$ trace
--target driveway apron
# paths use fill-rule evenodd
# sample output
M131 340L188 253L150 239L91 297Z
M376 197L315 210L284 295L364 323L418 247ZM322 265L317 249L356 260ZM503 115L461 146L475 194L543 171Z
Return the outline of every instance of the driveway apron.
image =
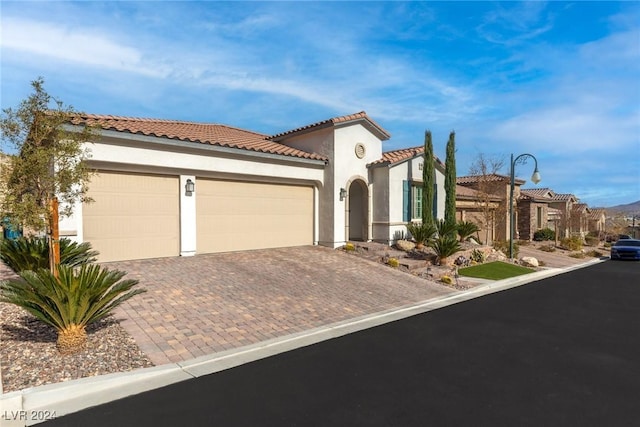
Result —
M449 288L340 251L318 246L306 246L228 253L105 263L108 267L127 271L127 278L138 279L147 292L130 299L115 311L115 315L155 365L182 361L267 340L425 300L454 292Z

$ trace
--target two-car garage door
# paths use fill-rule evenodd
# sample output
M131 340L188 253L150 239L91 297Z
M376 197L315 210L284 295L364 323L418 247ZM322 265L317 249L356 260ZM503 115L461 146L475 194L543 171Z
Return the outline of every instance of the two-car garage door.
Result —
M196 253L206 253L313 244L313 187L305 186L219 180L199 178L196 183L196 242ZM100 252L99 261L109 261L176 256L180 253L180 188L178 177L101 171L91 179L89 195L95 202L83 205L83 224L84 240L91 242L93 248Z

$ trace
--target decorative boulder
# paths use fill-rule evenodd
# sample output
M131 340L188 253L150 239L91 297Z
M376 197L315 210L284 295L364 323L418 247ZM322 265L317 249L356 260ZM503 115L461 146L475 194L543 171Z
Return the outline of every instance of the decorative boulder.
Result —
M521 266L522 265L526 267L538 267L539 263L537 259L533 257L527 257L525 256L520 259Z
M415 247L416 246L413 242L406 240L400 240L396 241L395 246L400 250L408 252L412 251Z

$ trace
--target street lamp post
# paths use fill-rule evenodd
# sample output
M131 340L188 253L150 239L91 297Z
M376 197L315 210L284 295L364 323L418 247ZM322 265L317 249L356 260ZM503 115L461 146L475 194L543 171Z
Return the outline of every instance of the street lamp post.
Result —
M533 155L525 153L518 156L514 159L513 153L511 154L510 173L510 200L509 204L510 220L510 231L509 254L510 259L513 260L513 255L514 223L514 206L513 208L514 200L515 174L515 166L518 161L527 157L531 157L535 163L534 173L532 174L531 181L535 184L539 183L542 179L538 170L537 159Z

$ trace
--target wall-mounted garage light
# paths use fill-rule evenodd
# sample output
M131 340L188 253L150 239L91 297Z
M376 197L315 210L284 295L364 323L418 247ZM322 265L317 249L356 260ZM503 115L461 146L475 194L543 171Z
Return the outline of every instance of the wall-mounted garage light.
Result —
M186 181L185 188L186 194L187 196L191 196L195 190L195 184L191 179L187 179Z
M347 193L346 189L342 188L340 188L339 197L340 201L343 201L346 197Z

